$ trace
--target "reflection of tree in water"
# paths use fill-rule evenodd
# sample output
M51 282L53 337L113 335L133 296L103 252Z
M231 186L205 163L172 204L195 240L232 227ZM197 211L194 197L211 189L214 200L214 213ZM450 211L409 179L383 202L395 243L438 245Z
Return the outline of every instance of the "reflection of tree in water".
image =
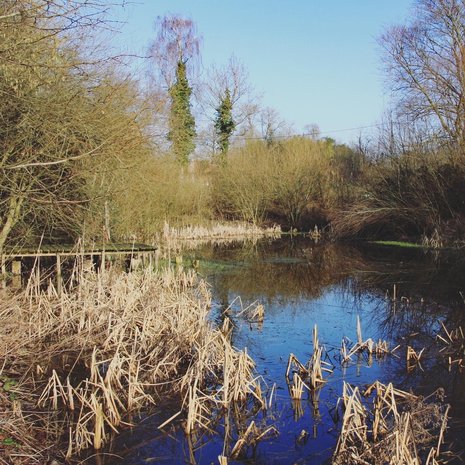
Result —
M244 250L237 246L224 250L219 249L213 250L205 257L209 260L227 261L242 265L224 272L220 271L206 277L212 283L217 295L223 298L227 294L240 295L244 301L252 301L260 298L269 301L286 301L300 297L309 298L315 298L321 296L325 288L334 284L342 284L349 278L353 265L358 259L355 255L349 260L347 254L341 253L339 246L320 247L307 240L295 240L291 241L276 241L256 244L252 250L248 247Z
M465 257L457 251L431 251L419 249L407 249L392 247L366 246L359 250L363 253L363 259L369 266L363 281L364 289L384 293L388 291L392 297L394 283L397 288L397 297L418 300L422 298L426 301L437 302L447 306L463 302L459 292L465 290Z
M306 237L288 238L241 243L237 243L224 247L220 246L207 248L199 252L204 259L229 264L229 268L206 275L223 302L229 294L240 295L244 301L259 299L284 302L298 298L319 298L327 287L336 285L343 290L344 297L348 299L360 298L368 294L377 297L384 297L387 291L392 297L394 283L397 288L397 296L399 300L403 297L413 301L418 301L422 298L427 302L437 302L447 306L463 304L459 291L465 289L465 260L456 254L448 253L437 255L417 249L399 249L391 247L359 246L359 247L337 244L316 244Z

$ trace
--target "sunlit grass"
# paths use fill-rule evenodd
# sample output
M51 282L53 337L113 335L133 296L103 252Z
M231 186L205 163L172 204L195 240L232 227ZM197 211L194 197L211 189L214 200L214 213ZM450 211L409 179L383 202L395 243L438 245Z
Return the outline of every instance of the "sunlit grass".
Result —
M395 241L380 240L376 241L371 242L378 245L391 246L399 247L404 248L423 248L425 247L421 244L416 243L401 241Z

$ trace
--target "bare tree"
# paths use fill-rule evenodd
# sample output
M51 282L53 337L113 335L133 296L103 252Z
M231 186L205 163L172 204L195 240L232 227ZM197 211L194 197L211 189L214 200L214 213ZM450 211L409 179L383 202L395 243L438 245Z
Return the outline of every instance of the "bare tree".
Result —
M270 107L266 107L260 111L258 115L261 136L267 143L269 145L275 142L276 138L279 138L284 136L288 136L292 133L291 128L287 122L282 118L276 110Z
M304 126L304 134L314 140L318 140L319 139L321 135L321 131L319 125L315 123L311 123Z
M198 86L194 87L194 92L197 105L197 111L201 129L200 141L206 151L215 154L220 148L218 142L218 136L214 127L217 116L217 110L229 93L228 99L231 103L232 118L235 124L234 132L230 133L232 137L237 136L241 137L249 133L254 125L254 121L259 111L259 98L250 83L248 73L244 65L235 57L231 56L225 65L213 65L206 69Z
M381 38L380 43L385 53L385 62L392 88L399 98L401 116L412 122L424 121L431 124L449 140L461 144L465 141L465 0L417 0L414 13L414 18L408 25L391 27Z
M167 89L171 87L175 81L176 70L179 63L189 64L188 69L189 73L194 70L200 59L200 48L202 40L201 36L197 33L197 29L193 20L176 15L170 15L172 16L158 17L155 23L155 29L157 33L155 40L150 48L150 54L154 61Z
M80 233L85 214L99 193L92 196L89 180L99 172L110 169L109 160L120 157L124 150L130 150L142 141L142 136L137 123L136 106L132 98L122 98L124 81L111 78L111 71L84 60L74 40L91 26L99 25L107 4L91 1L11 0L0 3L0 35L2 39L0 52L0 254L5 243L12 237L23 240L45 232L50 241L65 234L68 238Z
M203 94L200 100L206 113L217 108L219 103L224 98L226 91L229 91L233 110L233 115L239 134L241 131L241 127L250 117L258 112L258 98L249 80L248 72L244 65L235 57L231 56L228 62L225 66L221 66L213 65L206 73L202 87Z

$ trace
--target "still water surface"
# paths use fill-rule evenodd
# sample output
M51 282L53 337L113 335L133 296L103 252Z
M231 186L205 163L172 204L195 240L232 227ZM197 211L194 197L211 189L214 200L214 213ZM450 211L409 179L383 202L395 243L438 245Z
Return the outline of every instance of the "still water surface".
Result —
M461 294L465 289L465 258L459 252L440 252L374 246L320 245L302 237L224 245L210 245L191 253L193 258L200 260L199 272L212 286L213 300L212 319L221 325L225 310L234 323L233 344L240 349L246 347L257 365L257 371L269 387L276 385L276 393L271 410L255 419L265 425L274 425L280 434L261 442L238 461L229 460L229 464L321 464L329 461L336 442L340 425L335 407L344 381L363 386L377 380L427 395L440 386L446 388L447 400L452 406L449 437L455 441L457 449L464 447L465 391L465 374L455 369L450 370L438 352L439 347L435 337L442 321L451 328L465 322L465 307ZM158 425L176 411L175 407L165 406L161 411L142 419L137 427L120 435L112 445L110 453L123 457L118 461L114 455L103 462L135 465L152 463L169 464L196 463L200 465L216 464L223 450L224 428L220 425L217 432L199 437L195 444L189 444L179 428L164 433L156 429ZM300 406L290 400L285 375L289 354L293 353L305 364L312 354L312 327L317 324L319 337L335 367L334 373L326 375L327 382L315 396L305 396ZM339 350L343 336L356 340L356 316L361 318L363 338L387 339L391 346L401 345L396 354L382 359L360 357L344 367L340 365ZM239 295L244 307L257 300L266 307L263 325L248 322L240 313ZM418 350L426 347L423 364L407 372L405 354L407 344ZM308 435L299 439L303 429ZM393 302L394 286L397 298Z

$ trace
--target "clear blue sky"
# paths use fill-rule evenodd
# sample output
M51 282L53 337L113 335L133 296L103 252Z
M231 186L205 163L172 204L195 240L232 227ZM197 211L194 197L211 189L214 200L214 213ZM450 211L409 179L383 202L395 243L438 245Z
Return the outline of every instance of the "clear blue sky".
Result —
M175 0L136 0L117 15L124 23L121 34L115 38L115 44L144 54L154 35L153 23L157 16L174 13L189 17L194 20L203 39L202 60L204 65L225 63L233 53L248 69L251 84L263 97L263 104L276 109L283 118L291 124L296 133L302 132L306 124L317 123L323 134L347 142L355 138L359 131L346 132L338 130L376 124L391 99L386 91L377 39L386 27L406 21L411 11L412 0Z

